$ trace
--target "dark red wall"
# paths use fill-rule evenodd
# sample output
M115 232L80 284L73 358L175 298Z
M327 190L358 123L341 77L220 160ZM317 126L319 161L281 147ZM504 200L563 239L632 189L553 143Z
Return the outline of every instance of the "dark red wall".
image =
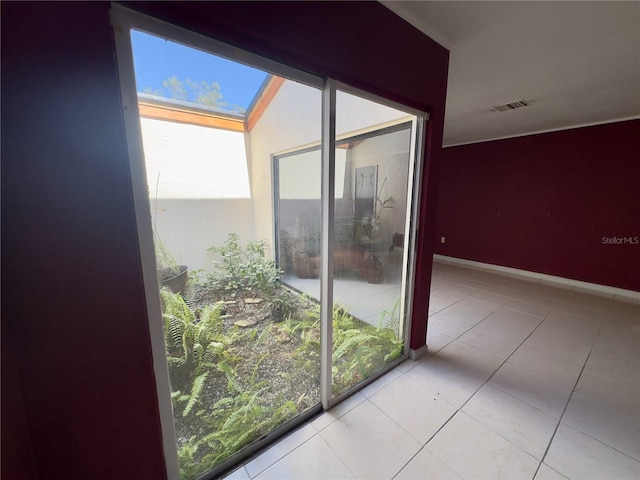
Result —
M160 429L124 129L108 3L3 2L2 7L2 314L3 412L15 412L12 421L2 423L3 478L30 478L96 479L160 479L165 477ZM135 7L311 72L334 77L432 112L432 145L441 143L446 85L448 53L376 2L175 3L137 3ZM424 345L431 252L432 222L421 230L422 265L412 344ZM435 189L429 179L423 218L435 215ZM438 148L427 158L433 171L437 170Z
M9 337L3 329L2 336L2 351L1 374L2 382L1 399L2 405L1 422L2 434L1 438L2 446L1 470L0 477L5 479L35 480L37 476L30 435L29 426L27 420L23 396L14 356L9 343Z
M436 252L444 255L554 275L582 281L640 291L640 244L603 245L602 237L640 237L640 120L630 121L448 148L444 148L439 187L437 235L446 237L446 243L437 247Z
M164 478L164 465L130 179L113 44L108 17L109 4L73 3L65 4L2 3L2 323L19 378L36 468L40 478ZM3 448L17 434L3 431Z

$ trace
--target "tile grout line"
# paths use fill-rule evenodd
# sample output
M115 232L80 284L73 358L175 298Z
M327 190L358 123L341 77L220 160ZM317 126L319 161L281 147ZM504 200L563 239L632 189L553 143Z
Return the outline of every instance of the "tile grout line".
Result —
M423 451L428 444L449 422L461 409L463 407L460 407L434 432L414 455L411 456L408 460L398 471L392 478L392 479L396 478L405 467L422 451ZM476 288L474 292L451 304L443 309L439 310L436 314L439 313L469 297L481 291ZM457 337L454 338L448 345L473 328L483 321L495 312L492 312L477 323L466 330ZM411 436L405 429L392 419L383 411L374 404L376 403L370 402L379 410L389 418L404 431ZM433 354L434 357L435 354L447 346L443 347ZM400 372L405 376L406 372ZM440 460L444 462L441 458ZM471 396L475 395L475 393Z
M481 388L485 386L503 365L508 362L509 359L526 341L548 318L553 312L566 313L572 313L570 312L564 312L570 302L561 302L560 303L563 308L559 310L555 307L550 307L547 305L541 305L545 308L549 308L550 310L532 331L529 335L522 340L517 348L504 360L487 380L477 389L473 393L456 411L427 441L420 451L422 451L428 444L449 422L457 413L462 412L462 410L465 406L475 395ZM586 358L581 371L576 381L563 410L563 411L559 417L553 434L541 459L538 464L534 477L538 472L547 454L554 437L561 422L567 407L574 393L583 371L590 356L591 352L600 333L600 328L594 340L589 353ZM434 353L434 356L448 345L449 345L474 328L488 318L492 314L490 314L471 327L452 339L449 343ZM528 299L522 298L516 293L516 296L512 296L509 300L499 307L498 309L504 307L508 308L509 302L516 300L535 305L537 302L533 301L533 302ZM512 442L490 429L494 433L503 438L510 443ZM437 312L440 313L448 308L458 302L457 302ZM550 299L544 295L542 297L543 302ZM520 312L514 309L509 309L522 313L528 313L526 312ZM483 291L477 289L479 293ZM503 392L510 396L507 392Z
M480 291L479 289L471 287L468 287L456 284L453 284L453 285L473 290L473 292L468 294L445 307L435 312L434 315L438 314L451 307L457 304ZM431 296L431 290L428 295Z
M534 474L534 479L537 474L541 466L544 462L556 435L569 404L575 392L577 386L583 373L587 363L592 353L594 347L602 329L602 323L599 321L600 325L598 331L593 341L588 354L585 360L581 370L575 382L572 390L566 402L562 412L560 415L557 423L553 433L548 443L539 465ZM561 471L560 474L564 475Z
M423 450L427 443L422 444L402 426L399 424L377 405L368 398L366 399L378 410L410 437L421 445L419 449L409 458L391 478L392 479L396 478L403 469ZM395 379L394 381L382 388L386 388L398 379Z
M433 353L432 356L436 354L461 337L476 327L485 320L492 315L502 308L506 307L506 303L501 305L494 311L488 314L473 325L469 326L469 328L461 333L455 337L451 337L453 340ZM432 316L434 316L442 312L465 299L466 299L479 292L484 293L491 293L480 290L476 290L474 293L452 304L437 312ZM443 335L450 337L446 333L442 332L435 328L434 330ZM487 301L486 300L478 299L496 305L496 303ZM524 312L517 312L520 313L526 313Z
M465 402L461 405L460 410L470 401L481 388L488 384L488 383L493 377L508 361L515 353L526 341L537 330L553 311L553 310L547 314L538 324L520 343L516 349L514 349L512 353L508 355L489 377L482 383ZM498 390L503 391L499 387Z
M320 431L316 433L324 443L340 462L344 467L352 476L355 480L357 477L346 464L343 460L338 454L332 447L326 439L322 436ZM365 402L362 402L355 407L354 408L364 403L369 400L367 399L366 398ZM353 410L352 408L350 411Z
M576 316L576 313L565 310L570 306L571 302L565 301L559 301L561 309L557 309L557 305L553 307L549 307L548 305L541 305L546 308L549 308L550 311L534 329L507 358L503 362L486 381L482 384L452 416L440 427L436 433L430 437L421 450L422 451L428 444L458 412L461 412L465 405L474 397L478 390L488 383L495 374L508 360L526 341L553 312L562 313L567 313ZM554 432L550 439L546 449L542 457L534 474L533 479L537 475L540 468L545 459L565 413L576 389L583 372L590 357L593 349L603 327L603 323L601 320L597 320L600 326L585 360L582 368L576 380L562 412L558 419ZM459 339L463 335L486 319L489 315L488 316L455 338L447 344L448 345ZM536 304L536 302L517 297L511 297L510 301L517 300L529 303ZM587 307L585 314L599 311L597 309ZM544 302L546 300L554 300L544 295L543 295L541 300ZM446 347L446 345L434 353L434 356L440 351ZM499 308L506 306L509 302L507 302ZM496 433L489 429L494 433L503 438L502 435ZM505 438L509 443L513 444L511 441ZM506 395L513 396L504 391ZM594 440L598 441L604 444L604 443L597 439ZM442 309L439 313L446 309ZM634 458L627 455L630 458ZM592 438L590 435L586 434Z
M353 473L338 455L334 450L322 436L321 434L322 430L328 428L331 424L329 424L321 430L317 430L311 437L307 439L279 458L258 472L255 476L251 476L246 466L253 460L253 458L248 461L241 466L246 472L250 479L254 479L277 463L279 462L316 436L320 436L321 439L336 456L349 472L353 475ZM371 400L366 396L364 401L352 408L355 408L363 403L368 402L375 408L379 411L400 428L408 435L415 440L415 438L400 425L394 420L385 412L378 407L375 403L370 401ZM407 464L423 449L426 443L418 449L418 450L398 471L393 478L398 475ZM351 409L340 417L336 418L332 424L348 413L354 409ZM278 444L277 443L268 449L277 448ZM465 297L454 303L455 304L462 300L467 297ZM405 372L400 372L401 375L405 375ZM449 418L445 424L450 420ZM393 383L396 379L390 383ZM444 309L449 308L448 306ZM429 440L434 437L432 436ZM311 425L311 423L308 424Z
M254 479L256 478L268 469L285 458L305 444L310 441L316 436L320 435L322 440L327 443L321 435L322 430L324 430L348 413L359 405L365 402L362 402L348 410L320 430L313 426L312 423L326 413L326 411L321 412L317 417L310 420L306 423L295 429L289 434L285 436L274 444L267 447L257 455L249 459L242 465L245 469L250 479ZM298 444L288 452L277 459L261 470L253 476L250 475L246 466L254 460L268 451L277 448L279 444L283 442L288 438L298 432L307 427L307 426L312 428L316 431L310 437Z
M509 358L513 355L540 326L551 314L556 313L568 313L572 315L576 315L575 313L564 310L570 306L570 302L566 302L561 301L560 303L562 308L550 307L547 305L541 305L545 308L547 308L550 310L529 335L524 339L522 341L516 349L512 352L483 384L477 389L474 392L456 411L429 439L425 444L421 450L425 448L430 441L442 430L457 413L461 412L464 407L475 395L481 388L485 386L503 365L508 362ZM575 382L572 390L561 414L558 418L557 424L553 434L550 439L546 449L541 459L535 472L533 477L535 478L549 450L551 444L553 440L568 406L573 395L576 389L578 383L581 377L587 362L590 357L591 353L600 334L602 327L602 321L598 321L600 327L592 343L591 347L580 372ZM453 340L433 354L436 355L440 351L455 341L461 339L459 338L477 326L492 314L489 315L456 337L452 339ZM499 307L500 308L504 307L509 308L508 303L514 300L522 301L526 303L537 304L537 302L522 298L517 295L515 297L511 297L510 300ZM510 443L513 444L510 440L495 432L491 429L488 429L494 433L504 439ZM528 313L517 310L511 308L509 309L521 313ZM597 309L586 308L588 310L597 312ZM549 297L543 296L542 300L549 300ZM503 392L511 397L513 396L506 392ZM447 309L443 309L438 312L439 313ZM531 455L532 457L537 459L535 456ZM523 401L514 397L513 397L518 400ZM445 334L441 332L439 333ZM600 441L596 439L594 440Z
M450 422L453 417L459 413L464 413L462 414L469 415L462 411L462 410L466 404L470 401L481 388L484 387L495 374L508 360L524 343L537 329L547 318L553 311L552 309L539 323L526 338L522 340L518 347L504 360L502 362L496 369L469 397L443 424L427 441L423 446L412 458L413 459L418 453L424 449L433 438ZM477 422L487 428L492 432L502 438L506 441L518 448L515 444L498 433L487 427L481 422ZM446 465L457 474L459 473L455 470L442 459L434 453L430 452L442 461ZM481 323L485 320L494 313L488 315L485 318L469 329L470 330ZM523 450L523 451L537 460L534 456ZM523 311L518 313L524 313ZM541 459L540 463L543 461ZM396 476L400 473L398 472Z
M246 470L249 479L254 479L256 478L274 465L279 462L299 448L311 440L321 432L317 431L307 439L297 445L289 451L265 467L253 476L252 477L248 470L247 465L267 452L278 447L278 444L284 442L288 438L296 433L297 433L307 426L311 426L311 422L306 423L308 424L301 425L299 429L296 429L274 444L269 446L254 457L251 458L241 466Z
M426 446L435 436L456 414L461 413L468 415L467 413L462 411L462 410L477 393L481 389L489 382L502 366L504 366L513 355L553 312L555 310L551 310L538 324L522 341L519 345L496 369L469 397L447 421L427 442ZM472 418L496 435L503 439L515 447L518 448L536 460L539 460L534 456L530 454L530 453L519 447L499 433L488 427L481 422L470 416ZM532 478L534 478L544 458L544 454L542 459L541 459L535 472ZM502 392L517 400L521 400L508 394L507 392ZM528 405L528 402L522 402ZM494 387L501 391L501 389Z
M426 449L428 444L449 422L454 416L460 412L469 415L462 410L477 393L482 388L486 385L492 378L524 344L551 314L555 312L562 313L566 313L576 316L583 316L589 313L601 313L598 309L589 306L584 308L585 311L578 314L572 311L565 310L570 306L572 302L565 300L556 301L561 305L559 306L550 307L546 305L541 305L545 308L549 308L551 310L526 337L520 343L495 370L467 399L443 424L393 476L392 478L396 478L405 467L421 452ZM534 474L537 475L547 455L571 400L575 394L577 386L582 376L597 340L601 334L604 323L602 320L597 320L599 327L583 365L581 370L575 382L568 399L559 417L554 431L548 443L545 451ZM443 309L439 310L436 314L441 313L453 306L458 304L467 299L472 298L479 293L485 293L499 295L492 292L486 292L476 287L470 287L464 284L452 283L454 285L473 290L473 292L461 298ZM505 308L520 313L536 317L527 312L523 312L507 306L509 303L515 300L534 305L538 303L529 299L522 298L518 295L512 297L505 303L498 306L498 310ZM284 458L317 435L320 434L322 440L337 457L337 454L322 436L320 431L316 430L311 437L301 443L268 467L257 474L259 475L276 463ZM494 311L451 340L447 345L459 340L461 337L484 321L494 313ZM394 423L413 438L413 436L397 423L385 412L367 397L363 401L369 401L377 410L381 412ZM576 430L617 451L619 451L594 437L578 429ZM242 467L250 478L256 478L250 476L245 463ZM492 432L511 443L512 442L489 428ZM550 300L555 300L542 295L541 301ZM341 462L350 473L353 474L346 464L340 459ZM409 372L398 371L402 376ZM434 355L441 351L446 346L433 353ZM506 392L503 393L517 399ZM494 304L498 305L496 302L489 302ZM343 415L335 420L336 421L344 415ZM467 345L474 348L473 345Z

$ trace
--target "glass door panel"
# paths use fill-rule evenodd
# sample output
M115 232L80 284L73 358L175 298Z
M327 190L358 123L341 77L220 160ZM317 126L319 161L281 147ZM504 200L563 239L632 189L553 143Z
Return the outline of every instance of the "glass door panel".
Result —
M164 333L181 478L193 478L217 466L221 469L235 455L290 420L320 409L319 307L316 301L281 282L295 270L296 253L304 252L312 263L319 253L319 235L314 222L319 219L320 174L305 156L284 158L281 170L282 201L273 205L272 160L274 153L320 143L322 94L320 90L135 30L132 35L135 68L139 92L140 130L143 145L164 326ZM150 71L169 58L176 63L162 66L162 70L182 73L166 78L156 78L158 85L145 85ZM319 282L317 270L306 266L311 283ZM281 229L273 238L277 212L282 212ZM237 105L232 95L246 102Z
M179 468L182 479L217 475L303 419L330 406L404 356L409 274L412 202L416 129L423 121L406 112L335 89L334 84L245 53L242 58L265 69L281 72L282 77L208 53L211 49L236 59L236 49L130 13L144 28L130 24L118 7L116 37L139 232L168 470L173 478ZM160 38L131 28L151 31L168 29ZM167 369L156 361L166 355ZM186 46L193 39L198 49ZM175 433L175 445L167 442Z
M332 395L334 399L404 355L405 265L408 259L406 243L411 193L410 175L412 159L412 128L414 116L338 90L336 104L336 146L345 168L336 169L337 182L343 187L335 190L335 214L334 245Z
M277 180L276 187L276 226L278 265L283 271L283 282L319 301L320 297L321 216L321 156L319 147L274 157L274 176Z

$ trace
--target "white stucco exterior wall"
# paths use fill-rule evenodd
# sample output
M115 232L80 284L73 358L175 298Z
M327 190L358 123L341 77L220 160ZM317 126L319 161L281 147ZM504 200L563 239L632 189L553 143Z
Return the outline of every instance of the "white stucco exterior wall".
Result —
M194 199L250 198L249 175L244 138L244 133L188 124L145 118L141 118L141 123L150 197L155 198L157 185L157 198Z
M278 155L320 144L321 132L322 94L320 90L287 80L282 86L259 121L248 135L248 148L251 160L252 195L256 218L255 228L258 238L266 238L272 245L273 233L273 207L272 156ZM369 131L410 118L406 113L339 91L336 100L336 136L342 138ZM310 165L310 169L307 175L297 172L294 189L296 193L307 192L302 198L319 198L320 185L318 179L319 165L315 159ZM337 174L346 174L344 152L339 152L336 167ZM336 193L339 197L343 193L342 182L339 178ZM286 192L287 198L293 198L294 191Z
M238 233L243 241L266 239L273 255L274 232L272 156L320 145L322 92L318 89L286 80L250 133L245 133L155 119L141 118L141 124L153 221L161 239L178 260L193 269L209 269L212 257L206 250L213 245L221 245L231 232ZM408 117L405 113L338 91L337 100L337 137L342 138L383 127ZM319 198L319 161L310 163L309 171L289 172L295 177L293 190L287 193L287 197ZM349 175L346 158L342 150L338 156L337 175ZM337 179L337 196L343 195L344 177Z
M213 245L221 245L231 232L237 232L245 241L254 237L249 171L245 145L245 133L155 119L141 118L141 125L150 202L153 223L160 238L179 263L187 265L191 270L209 269L213 256L206 250Z
M318 89L286 80L257 123L248 135L248 145L250 156L252 187L256 234L258 239L267 239L273 252L274 223L273 208L272 156L278 154L319 144L321 137L321 118L322 92ZM302 188L315 188L311 174L298 179Z

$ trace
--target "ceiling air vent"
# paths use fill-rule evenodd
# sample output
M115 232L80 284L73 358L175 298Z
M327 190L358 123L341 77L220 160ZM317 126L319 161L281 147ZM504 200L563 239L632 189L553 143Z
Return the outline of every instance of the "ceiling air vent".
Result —
M513 110L524 107L528 106L529 104L523 100L519 100L517 101L501 105L495 106L490 110L495 111L501 112Z

